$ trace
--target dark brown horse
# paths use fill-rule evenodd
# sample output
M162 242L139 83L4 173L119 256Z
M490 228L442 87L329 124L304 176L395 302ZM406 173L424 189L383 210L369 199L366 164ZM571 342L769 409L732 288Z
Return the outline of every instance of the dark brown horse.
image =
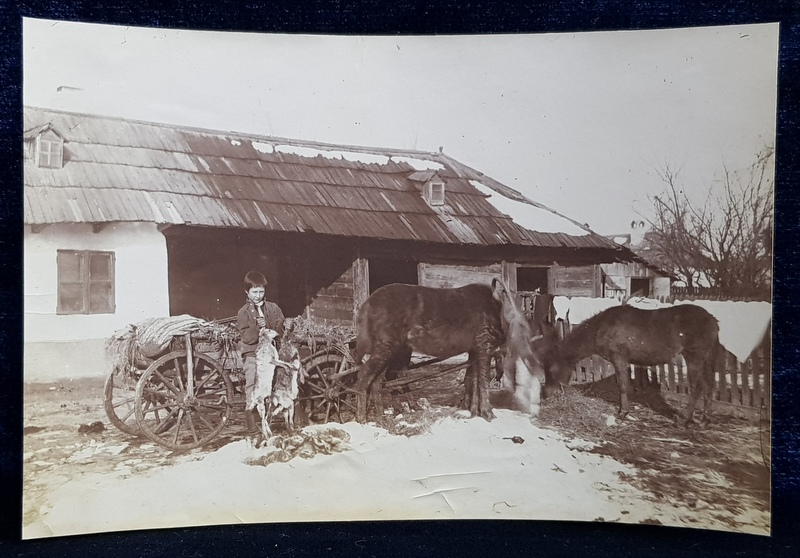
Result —
M472 416L479 415L488 421L495 417L488 396L488 372L491 360L504 338L501 313L506 289L501 282L495 280L492 286L473 284L457 288L435 288L402 284L393 284L382 287L373 292L360 309L358 318L357 359L369 354L369 359L360 366L355 390L360 392L357 421L363 422L366 418L369 390L375 379L384 372L400 369L408 365L412 351L435 357L449 358L467 352L470 362L465 377L465 393L464 404Z
M560 344L552 346L543 358L546 374L545 397L569 382L575 362L592 355L598 355L611 362L615 369L620 396L619 416L628 414L628 389L631 364L647 366L669 363L681 354L686 362L690 393L686 416L686 424L690 423L700 393L704 395L704 415L711 412L711 391L714 381L713 369L719 344L717 320L704 309L695 305L684 304L653 310L646 310L624 305L607 309L575 327Z

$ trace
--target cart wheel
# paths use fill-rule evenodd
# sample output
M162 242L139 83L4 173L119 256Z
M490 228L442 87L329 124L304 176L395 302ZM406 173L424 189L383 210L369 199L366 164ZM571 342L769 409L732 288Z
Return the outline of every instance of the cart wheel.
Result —
M325 423L334 420L344 423L355 419L357 408L357 394L352 390L357 374L349 373L337 378L332 378L333 375L345 370L353 364L341 354L332 352L313 356L305 363L306 379L302 386L298 401L301 408L301 416L305 415L310 422Z
M116 368L107 378L104 388L104 403L105 411L111 423L122 432L135 436L140 436L142 432L138 425L135 414L135 388L142 371L127 373Z
M187 394L187 354L185 350L172 352L158 359L146 371L136 386L135 409L137 421L142 431L150 440L173 450L184 451L203 445L213 439L227 423L232 411L233 387L228 375L216 361L200 353L194 353L194 394Z

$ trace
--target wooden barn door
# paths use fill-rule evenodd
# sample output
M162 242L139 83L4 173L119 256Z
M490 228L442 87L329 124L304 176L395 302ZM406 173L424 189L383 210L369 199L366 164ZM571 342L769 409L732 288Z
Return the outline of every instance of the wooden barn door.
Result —
M602 296L602 272L599 265L591 265L587 266L552 266L548 271L548 293L558 296L567 296L598 297Z

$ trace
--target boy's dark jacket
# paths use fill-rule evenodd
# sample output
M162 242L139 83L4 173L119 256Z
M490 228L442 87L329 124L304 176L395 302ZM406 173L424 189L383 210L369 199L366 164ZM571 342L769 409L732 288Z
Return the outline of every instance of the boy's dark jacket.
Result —
M259 336L259 329L257 321L258 314L255 306L249 299L239 311L237 317L237 327L240 333L240 348L242 357L254 353L258 344ZM285 318L280 308L277 304L265 300L263 304L262 310L264 314L267 328L275 330L279 337L283 334Z

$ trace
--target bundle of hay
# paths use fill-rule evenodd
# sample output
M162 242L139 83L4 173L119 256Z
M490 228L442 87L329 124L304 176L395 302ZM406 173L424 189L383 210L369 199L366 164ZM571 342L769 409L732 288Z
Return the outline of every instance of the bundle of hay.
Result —
M209 344L216 344L225 350L233 349L238 338L238 333L233 326L208 321L185 314L178 316L148 318L136 324L131 324L113 334L106 344L106 351L110 362L115 370L131 370L148 366L153 360L166 353L173 341L181 338L187 334L191 334L192 338L202 340Z
M298 316L291 319L293 323L293 337L306 343L313 354L318 348L327 347L331 347L346 348L351 341L355 338L356 332L354 326L349 326L337 324L321 323Z
M335 452L341 452L347 450L350 437L346 431L336 428L329 428L324 430L302 431L293 435L273 437L270 442L274 449L265 455L258 457L252 457L245 460L245 464L265 466L277 462L285 462L297 457L308 459L317 454L329 455Z

